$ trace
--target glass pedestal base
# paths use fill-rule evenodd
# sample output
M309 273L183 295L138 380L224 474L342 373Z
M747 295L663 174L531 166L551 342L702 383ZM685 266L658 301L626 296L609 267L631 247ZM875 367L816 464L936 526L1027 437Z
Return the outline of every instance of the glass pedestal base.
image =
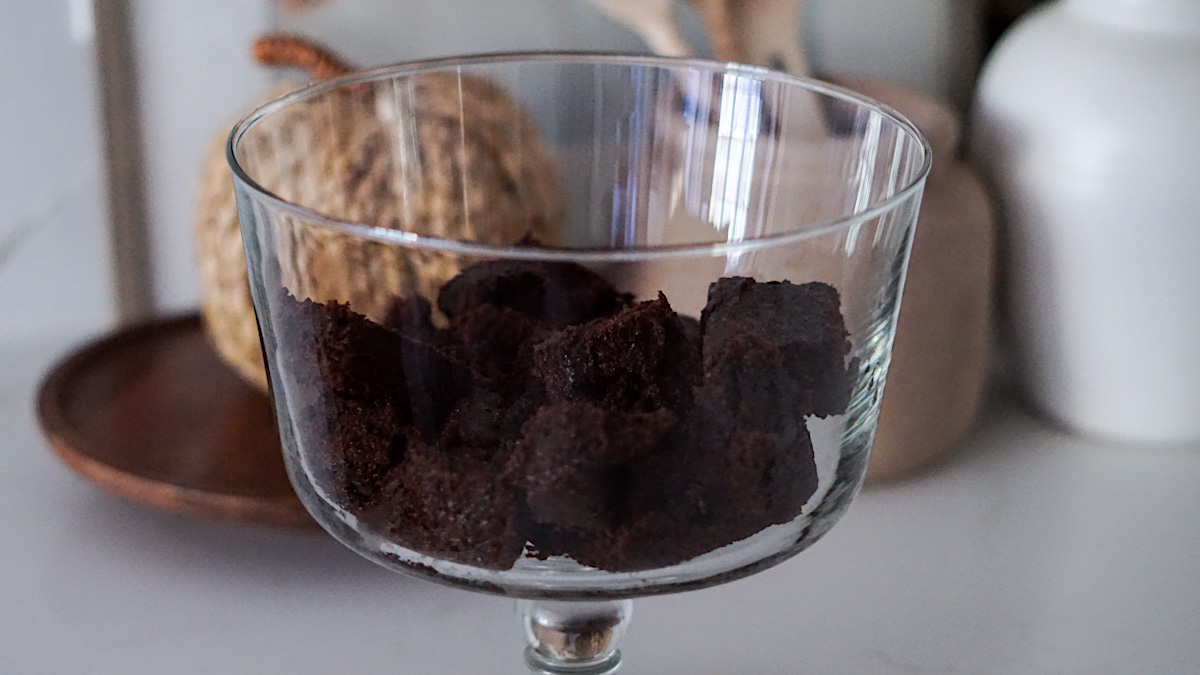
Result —
M520 600L515 607L528 645L525 654L527 664L533 673L540 675L608 675L617 671L620 664L619 641L626 631L632 612L632 602L628 600L584 602L568 602L529 600Z

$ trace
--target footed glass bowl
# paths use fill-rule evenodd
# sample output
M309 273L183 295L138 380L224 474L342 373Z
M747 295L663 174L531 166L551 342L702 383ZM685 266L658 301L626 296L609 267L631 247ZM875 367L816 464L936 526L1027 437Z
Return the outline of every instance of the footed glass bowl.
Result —
M875 428L913 229L931 153L917 130L893 112L833 86L757 68L699 61L617 56L534 54L472 57L396 66L321 82L264 106L235 127L229 144L251 284L290 477L307 508L338 540L382 565L442 583L519 598L530 667L540 672L613 672L632 597L700 588L742 577L783 561L815 542L843 513L861 484Z

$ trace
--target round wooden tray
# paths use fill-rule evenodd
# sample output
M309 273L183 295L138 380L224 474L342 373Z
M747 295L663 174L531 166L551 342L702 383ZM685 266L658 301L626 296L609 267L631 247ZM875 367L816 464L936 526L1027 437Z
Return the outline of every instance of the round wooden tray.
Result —
M196 314L128 327L84 346L64 358L49 372L38 393L39 424L57 455L79 475L118 495L161 508L184 513L283 526L309 526L313 524L287 480L270 398L248 384L223 363L210 346Z

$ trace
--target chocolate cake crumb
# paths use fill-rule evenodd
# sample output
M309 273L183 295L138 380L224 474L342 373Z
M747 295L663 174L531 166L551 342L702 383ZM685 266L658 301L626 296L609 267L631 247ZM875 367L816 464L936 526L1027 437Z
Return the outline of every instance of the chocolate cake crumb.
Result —
M288 391L289 403L302 414L292 416L314 462L313 470L323 474L322 484L340 501L351 507L362 507L371 501L388 471L402 459L405 447L400 431L412 425L411 409L404 388L394 384L405 380L400 336L375 324L338 303L317 304L309 300L299 302L285 294L278 300L275 331L287 337L280 340L281 371L292 381Z
M279 299L275 316L276 332L286 338L279 341L288 372L303 388L318 392L326 391L340 399L359 400L375 400L395 389L394 384L405 380L403 350L404 338L394 331L375 323L352 311L349 306L335 301L320 304L308 299L297 300L285 292ZM406 397L403 401L403 408L408 408ZM412 421L406 417L403 423Z
M559 401L590 401L608 409L647 412L663 407L683 411L690 403L690 392L700 375L700 343L689 339L687 329L661 293L657 299L637 304L613 315L564 329L539 343L535 349L535 370L544 383L550 400Z
M418 441L410 444L404 462L394 469L373 508L361 514L365 521L384 523L384 530L399 543L427 555L465 564L491 569L509 569L522 554L526 540L518 530L515 493L507 482L495 479L501 468L499 458L469 453L452 455Z
M815 407L811 390L800 383L790 374L783 353L755 334L740 334L731 337L725 342L719 356L712 360L705 372L703 383L696 391L697 404L692 416L699 421L718 420L727 428L741 427L750 429L777 432L782 428L804 423L802 418Z
M688 442L696 451L697 460L692 469L696 477L694 492L704 507L700 516L722 530L724 538L733 541L746 537L768 526L787 522L796 517L817 486L817 475L811 439L802 419L780 424L778 429L770 431L741 424L731 418L712 415L714 407L702 397L689 426Z
M414 340L429 342L436 340L436 331L432 319L432 309L429 301L421 296L411 296L396 298L383 321L383 325Z
M845 363L849 347L836 290L825 284L758 283L748 278L724 278L713 284L700 320L676 314L665 296L636 304L588 269L568 263L496 261L473 265L442 287L437 304L447 321L436 327L429 302L419 297L398 298L384 321L377 324L336 301L320 304L282 294L273 316L282 373L307 469L329 497L373 530L416 552L468 565L504 571L522 556L567 556L582 564L609 571L635 571L678 564L797 517L818 486L813 450L805 417L844 413L851 379Z
M754 336L777 351L782 358L785 371L803 387L810 402L804 413L825 417L845 410L848 395L846 361L850 346L840 307L840 294L831 286L820 281L797 285L786 281L759 283L744 277L721 278L710 287L707 305L701 316L704 345L704 368L710 369L732 349L741 348L730 341L742 336Z
M482 305L457 313L451 321L450 330L457 347L476 375L484 381L499 388L519 388L523 386L521 380L529 374L532 366L533 347L539 333L539 326L525 315L506 307L491 305Z
M611 314L626 306L633 298L627 294L619 293L603 278L584 267L571 263L497 260L478 263L466 269L443 287L438 297L438 308L450 318L482 305L508 308L526 316L545 326L560 328Z
M590 403L570 402L545 405L525 424L514 467L518 484L523 490L528 514L535 523L581 534L590 534L599 528L612 527L626 521L639 505L629 501L631 476L645 466L665 442L676 421L675 415L664 408L650 413L630 413L608 410Z

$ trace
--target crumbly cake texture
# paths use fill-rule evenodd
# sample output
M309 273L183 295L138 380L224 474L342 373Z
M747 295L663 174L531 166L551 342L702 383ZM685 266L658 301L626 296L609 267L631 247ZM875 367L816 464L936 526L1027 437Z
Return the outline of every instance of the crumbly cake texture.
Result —
M274 330L296 433L304 446L313 480L340 506L400 545L433 557L489 569L508 570L523 555L569 557L582 564L616 573L675 565L798 517L818 483L806 418L845 412L851 376L845 363L850 348L836 289L824 283L757 282L748 278L724 278L712 284L700 321L675 313L665 296L638 303L586 268L571 263L494 261L475 264L442 286L435 303L446 320L434 323L431 303L419 295L398 298L379 324L336 301L297 300L284 290L275 302Z

